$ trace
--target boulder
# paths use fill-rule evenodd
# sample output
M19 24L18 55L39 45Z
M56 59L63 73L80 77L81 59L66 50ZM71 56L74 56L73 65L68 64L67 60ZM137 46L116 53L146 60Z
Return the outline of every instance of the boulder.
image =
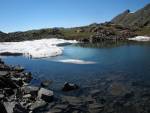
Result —
M23 98L27 99L25 98L31 98L33 96L30 94L25 94L27 95L23 95Z
M57 105L52 108L58 109L65 110L67 109L69 105L67 104L57 104Z
M111 95L116 96L122 96L126 94L127 92L128 94L128 90L127 87L123 84L118 82L114 82L110 85L109 90L111 94Z
M104 105L103 105L99 103L92 103L94 104L89 104L89 109L90 113L99 113L103 111L104 109Z
M40 88L39 92L38 93L38 98L41 99L42 99L47 102L52 102L53 100L54 95L53 91L43 88Z
M0 94L0 101L5 97L4 94Z
M32 104L31 105L30 110L34 112L35 113L37 112L35 111L39 111L39 109L44 107L48 104L44 101L42 100L38 100L36 101Z
M32 80L32 76L31 72L25 72L24 75L24 82L27 82L28 83Z
M84 105L85 105L86 102L84 101L86 101L85 98L72 96L61 96L62 100L62 102L66 103L70 103L68 104L72 106L80 107Z
M24 68L20 66L14 66L13 69L14 71L19 72L23 72L24 70Z
M5 76L9 74L9 72L7 71L0 71L0 76Z
M63 111L61 109L53 108L47 113L62 113Z
M47 87L53 82L51 80L45 80L41 82L41 86L43 87Z
M16 102L4 102L4 106L6 111L8 111L5 113L14 113L13 110L16 104Z
M22 86L23 93L26 94L30 94L34 97L36 97L39 89L39 87L33 86L24 86L23 88Z
M29 113L29 111L19 104L16 104L13 110L13 113Z
M63 91L69 91L78 89L80 87L78 85L66 82L63 87L62 90Z

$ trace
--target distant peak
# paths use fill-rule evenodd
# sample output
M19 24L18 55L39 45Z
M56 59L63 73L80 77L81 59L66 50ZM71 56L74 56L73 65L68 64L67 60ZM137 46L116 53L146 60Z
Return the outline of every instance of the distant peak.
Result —
M148 4L143 8L150 9L150 3Z
M130 13L130 10L128 9L123 12L125 13Z
M132 12L131 13L129 9L124 11L124 12L120 14L114 18L112 20L113 23L118 24L125 26L137 26L139 27L150 26L150 15L149 17L150 11L150 3L145 6L145 7L138 10L133 13Z

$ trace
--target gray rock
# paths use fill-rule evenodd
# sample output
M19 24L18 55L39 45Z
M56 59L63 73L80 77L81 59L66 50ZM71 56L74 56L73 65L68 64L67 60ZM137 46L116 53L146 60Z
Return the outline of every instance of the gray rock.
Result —
M8 113L13 113L13 110L16 104L16 102L4 102L4 106L7 112Z
M96 96L100 94L100 90L96 89L94 91L93 89L90 93L92 97Z
M5 97L4 94L0 94L0 101Z
M53 82L50 80L45 80L41 82L41 86L44 87L49 87L49 85Z
M25 86L23 87L22 88L22 89L25 95L26 94L30 94L35 97L36 97L39 89L39 87L33 86Z
M29 111L22 106L20 105L22 104L16 104L13 110L15 111L12 113L29 113Z
M89 109L90 113L99 113L104 110L104 105L103 105L99 103L92 103L94 104L89 104Z
M34 112L35 112L41 108L45 107L47 104L45 101L41 100L37 100L37 101L34 102L36 103L31 104L30 110Z
M79 110L75 110L71 113L79 113Z
M118 96L126 94L128 91L127 87L123 84L118 82L114 82L110 85L109 90L111 94L111 95L116 96Z
M9 72L7 71L0 71L0 76L5 76L9 74Z
M53 91L45 89L46 88L40 88L39 92L38 93L38 98L42 99L47 102L51 102L53 99L54 95Z
M55 109L51 109L49 113L62 113L62 110L61 109L53 108Z
M66 110L69 105L67 104L59 104L53 107L53 108L57 109Z
M23 72L24 70L24 68L20 66L15 66L14 65L13 70L19 72Z
M63 87L62 90L65 91L69 91L78 89L80 87L78 85L66 82Z
M27 94L22 97L24 98L31 98L32 95L31 94Z
M86 100L84 98L72 96L62 96L62 101L65 102L66 102L73 106L80 106L84 105Z

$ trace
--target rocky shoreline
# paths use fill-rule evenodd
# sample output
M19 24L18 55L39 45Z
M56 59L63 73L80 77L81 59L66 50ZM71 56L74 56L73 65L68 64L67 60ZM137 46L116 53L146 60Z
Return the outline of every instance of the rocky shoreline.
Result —
M24 68L20 66L9 66L5 64L1 59L0 61L0 107L1 113L149 113L150 111L150 83L144 80L140 77L136 78L126 75L118 75L101 77L101 79L98 79L89 86L85 87L82 87L75 84L66 83L62 86L62 90L63 94L56 94L55 91L50 90L48 87L53 81L47 80L43 81L40 86L33 86L30 82L32 79L32 74L29 72L25 72Z
M51 82L53 81L46 80L42 82L41 81L41 86L34 86L30 84L30 83L32 79L32 74L29 72L25 72L23 67L19 66L10 66L6 65L0 58L0 109L1 113L45 113L58 113L60 110L60 113L61 113L66 109L67 105L59 104L56 103L60 101L60 98L58 101L58 97L54 97L54 92L48 89L49 84L53 83ZM78 85L69 83L66 82L62 88L62 91L66 92L69 91L78 89L79 87ZM52 107L54 106L55 106L53 110ZM55 109L56 106L57 109Z

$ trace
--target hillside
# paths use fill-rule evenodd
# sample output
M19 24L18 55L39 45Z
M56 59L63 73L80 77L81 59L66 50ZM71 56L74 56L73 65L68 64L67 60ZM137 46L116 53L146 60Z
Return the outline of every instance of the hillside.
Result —
M143 8L133 13L130 12L130 10L127 10L114 18L113 18L111 22L115 24L117 24L125 26L131 26L142 27L149 26L150 28L150 4L147 5Z
M20 41L31 40L47 38L54 38L71 39L78 40L84 42L89 42L93 43L102 41L107 40L123 40L127 38L135 36L134 29L128 28L129 27L124 27L117 25L115 25L109 22L105 22L107 23L97 24L96 23L86 26L71 28L50 28L37 30L33 30L22 32L15 32L6 34L1 32L0 40L1 42L8 41L6 42L15 41Z

